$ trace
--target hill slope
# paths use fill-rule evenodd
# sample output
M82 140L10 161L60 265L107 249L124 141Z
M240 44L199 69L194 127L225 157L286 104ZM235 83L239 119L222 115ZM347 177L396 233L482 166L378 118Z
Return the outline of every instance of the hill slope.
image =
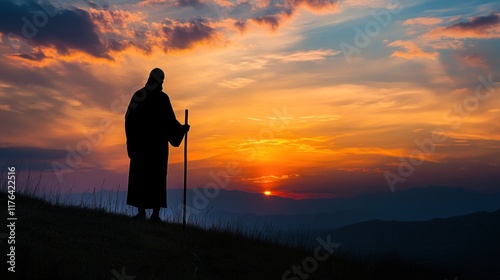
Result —
M282 247L275 243L253 240L219 230L207 231L190 227L183 231L178 224L159 225L133 219L127 216L110 214L103 211L70 207L54 206L40 200L16 195L16 273L7 272L6 254L2 254L0 279L127 279L261 279L297 279L293 273L283 278L284 272L292 269L292 265L298 265L309 279L441 279L450 278L455 276L427 266L407 263L396 257L368 258L357 259L338 253L328 254L327 260L311 262L315 257L312 250ZM6 205L6 195L0 192L0 205ZM5 240L2 240L2 252L7 252ZM327 251L321 251L321 256L325 255ZM321 239L328 240L326 235Z

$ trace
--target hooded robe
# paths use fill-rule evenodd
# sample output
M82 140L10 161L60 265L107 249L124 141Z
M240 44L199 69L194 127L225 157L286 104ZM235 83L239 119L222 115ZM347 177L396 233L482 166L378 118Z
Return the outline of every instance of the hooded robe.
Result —
M148 209L162 207L166 207L167 168L169 149L169 142L176 147L180 145L185 132L184 128L177 120L169 98L162 90L161 84L156 83L151 77L145 87L134 93L129 105L125 118L125 129L127 141L127 151L130 163L128 183L127 204L135 207Z

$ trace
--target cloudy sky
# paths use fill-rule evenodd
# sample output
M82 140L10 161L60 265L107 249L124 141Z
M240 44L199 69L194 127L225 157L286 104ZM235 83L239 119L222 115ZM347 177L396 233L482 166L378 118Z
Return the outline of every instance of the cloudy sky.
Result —
M500 82L500 5L499 1L323 0L257 0L41 1L0 0L0 155L2 166L13 165L21 172L42 170L44 185L75 192L102 187L113 190L126 188L129 163L125 148L124 114L132 94L143 86L151 69L158 66L166 72L164 91L170 96L179 121L184 122L184 109L189 108L189 186L201 188L212 182L225 188L256 192L270 191L275 194L294 198L343 196L366 192L399 190L430 185L465 187L486 191L500 191ZM168 187L182 188L182 148L171 148Z

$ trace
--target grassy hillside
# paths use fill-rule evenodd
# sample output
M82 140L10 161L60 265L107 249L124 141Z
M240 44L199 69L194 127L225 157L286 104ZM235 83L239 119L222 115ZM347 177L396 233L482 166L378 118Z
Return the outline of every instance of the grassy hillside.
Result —
M441 279L454 279L455 275L447 274L436 268L431 268L405 262L395 256L354 258L338 251L328 255L325 261L316 261L317 267L313 267L314 251L297 248L288 248L274 243L254 240L220 230L207 231L192 227L183 230L179 224L153 224L147 221L139 221L127 216L107 213L101 210L53 205L41 200L24 196L16 196L16 273L7 272L6 253L8 249L4 237L1 241L1 279L86 279L136 279L295 279ZM305 259L309 272L305 272L303 266L301 278L293 273L283 278L284 272L291 269L294 265L302 266ZM6 193L0 193L0 205L7 207ZM320 252L323 259L326 252L323 248ZM328 236L321 236L325 241Z

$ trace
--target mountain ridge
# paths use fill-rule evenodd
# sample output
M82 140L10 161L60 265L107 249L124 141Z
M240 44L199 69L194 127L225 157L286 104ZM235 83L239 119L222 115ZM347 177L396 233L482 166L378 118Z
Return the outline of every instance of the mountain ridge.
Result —
M500 243L497 239L500 235L500 210L490 212L484 211L447 218L438 218L427 221L394 221L372 220L349 225L332 230L318 231L318 235L331 234L333 240L352 250L361 254L371 253L378 254L384 254L395 252L402 257L421 262L434 263L444 265L454 265L460 267L474 267L473 274L482 279L500 279L500 267L496 264L500 263Z

